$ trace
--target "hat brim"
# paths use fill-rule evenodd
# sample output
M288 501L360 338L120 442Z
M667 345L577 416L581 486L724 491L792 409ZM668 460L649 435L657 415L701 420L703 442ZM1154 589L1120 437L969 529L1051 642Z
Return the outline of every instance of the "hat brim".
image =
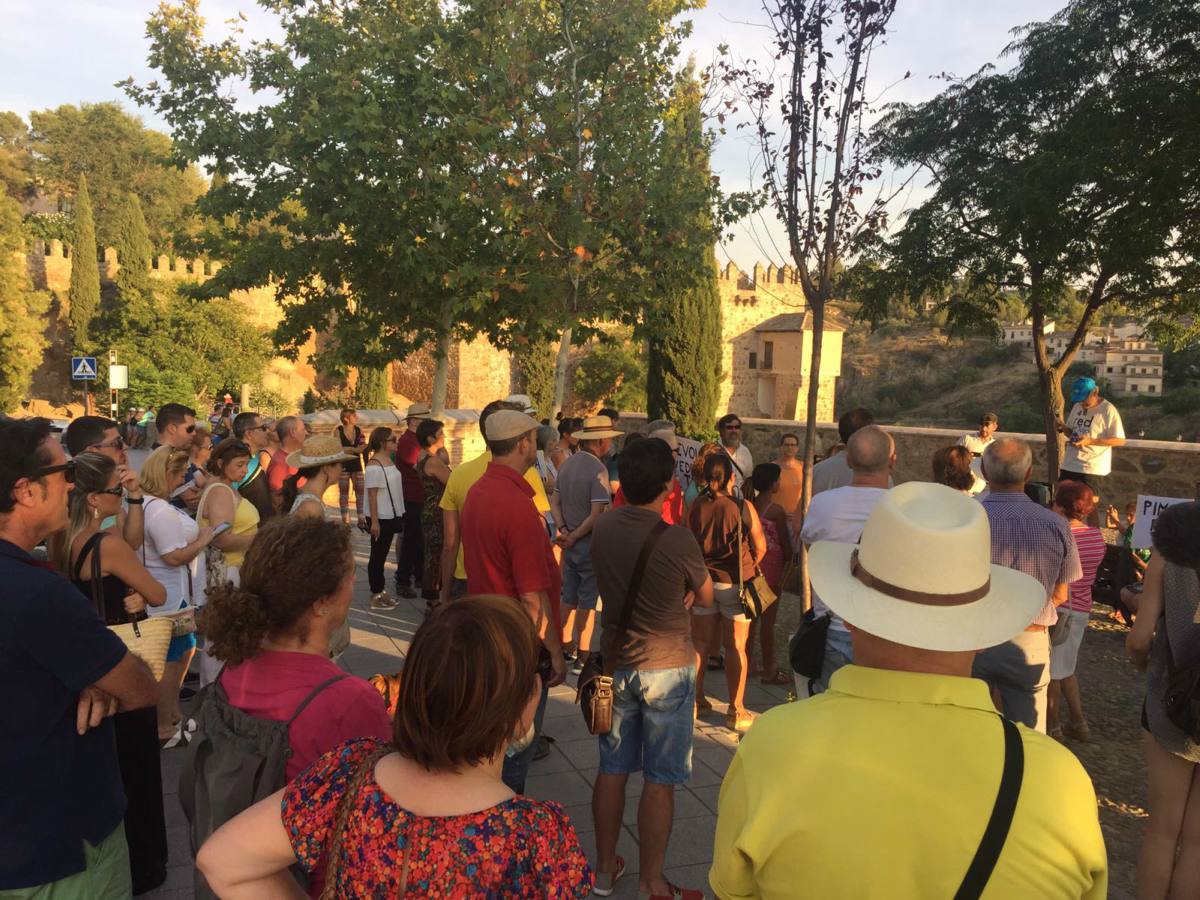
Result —
M1078 403L1088 398L1095 389L1096 388L1089 388L1089 389L1079 392L1073 390L1070 396L1070 403Z
M851 573L851 556L857 545L821 540L809 548L808 566L813 588L827 606L848 623L881 638L910 647L947 652L980 650L1004 643L1023 631L1046 606L1045 588L1033 577L1013 569L996 565L990 566L991 586L989 593L979 600L956 606L929 605L893 598L863 584Z
M578 440L598 440L606 438L613 438L622 436L625 432L614 430L607 430L596 432L588 432L581 430L569 434L570 436Z
M298 450L288 454L286 460L288 467L299 469L328 465L339 462L346 462L358 459L357 455L341 453L330 457L314 457L304 458L302 450Z

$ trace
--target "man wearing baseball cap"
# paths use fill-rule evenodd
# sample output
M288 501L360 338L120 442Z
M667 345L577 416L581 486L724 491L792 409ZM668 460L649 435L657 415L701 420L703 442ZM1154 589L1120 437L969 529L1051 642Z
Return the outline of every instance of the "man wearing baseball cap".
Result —
M1110 474L1112 466L1112 448L1125 445L1126 440L1121 417L1115 406L1101 397L1096 381L1085 375L1074 380L1068 400L1073 404L1065 423L1060 423L1060 430L1068 436L1058 480L1075 480L1089 484L1097 495L1103 495L1103 479Z
M1105 898L1108 865L1091 781L1075 755L1045 735L1001 717L985 684L970 677L976 650L1006 641L1030 623L1043 607L1046 591L1032 575L990 563L989 519L979 503L943 485L909 482L888 491L871 512L858 545L819 540L808 551L812 585L851 629L855 662L836 671L826 693L767 711L743 737L721 787L710 884L718 896L776 898L804 896L866 898L997 897Z

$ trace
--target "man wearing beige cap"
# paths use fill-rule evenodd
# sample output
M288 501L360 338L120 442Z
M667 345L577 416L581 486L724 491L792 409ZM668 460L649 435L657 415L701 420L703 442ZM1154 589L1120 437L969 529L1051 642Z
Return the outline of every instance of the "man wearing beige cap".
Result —
M591 534L594 523L611 503L612 495L608 471L604 459L612 445L612 439L623 433L614 429L608 415L584 418L582 427L572 433L579 441L580 451L565 460L559 470L551 500L554 517L559 532L557 542L562 548L563 602L568 610L563 632L563 640L574 644L576 672L581 669L584 656L591 651L596 609L600 599L591 557Z
M558 614L562 580L542 518L534 502L534 491L525 476L536 458L538 421L516 410L500 409L489 416L484 427L491 459L483 476L468 490L461 517L461 534L469 594L491 594L511 597L523 604L550 654L554 675L542 688L542 696L535 718L535 731L540 732L548 688L565 680ZM504 759L503 780L514 792L522 793L536 741L518 755Z
M1028 625L1044 607L1045 590L1034 577L992 562L988 516L981 504L943 485L909 482L886 492L871 512L858 544L819 540L810 547L808 566L813 587L851 628L854 662L835 672L826 693L765 712L742 739L720 791L710 884L719 897L791 898L797 896L923 900L927 898L1105 898L1108 868L1092 782L1075 756L1051 738L1000 716L983 681L970 677L977 650L1002 643Z
M431 407L424 403L412 403L406 413L406 429L398 439L395 455L395 463L401 474L405 506L395 582L398 593L408 599L416 598L423 578L423 554L424 542L420 519L424 496L424 489L420 477L415 468L421 453L421 447L416 435L416 430L420 423L431 416Z

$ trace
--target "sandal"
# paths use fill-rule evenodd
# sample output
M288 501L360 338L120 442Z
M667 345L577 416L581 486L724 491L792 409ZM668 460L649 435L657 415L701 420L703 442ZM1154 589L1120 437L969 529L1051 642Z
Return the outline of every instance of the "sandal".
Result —
M743 734L748 731L755 721L756 715L747 710L743 709L732 710L726 714L725 720L725 724L727 728L739 734Z
M702 697L696 700L696 717L699 718L705 715L711 714L713 709L712 705L706 698Z
M764 685L778 685L780 686L793 684L793 678L782 670L777 670L771 675L765 675L760 678L760 683Z

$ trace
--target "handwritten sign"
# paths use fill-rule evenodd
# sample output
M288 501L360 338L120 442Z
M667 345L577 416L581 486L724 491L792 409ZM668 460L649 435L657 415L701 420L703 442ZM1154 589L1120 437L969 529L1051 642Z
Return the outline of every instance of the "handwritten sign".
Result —
M692 481L692 468L701 446L701 442L690 439L678 437L678 452L676 458L676 477L682 489L686 491Z
M1136 518L1132 536L1132 544L1134 548L1142 549L1152 547L1151 532L1154 521L1163 510L1177 503L1190 502L1187 498L1164 497L1148 495L1138 495L1137 500Z

